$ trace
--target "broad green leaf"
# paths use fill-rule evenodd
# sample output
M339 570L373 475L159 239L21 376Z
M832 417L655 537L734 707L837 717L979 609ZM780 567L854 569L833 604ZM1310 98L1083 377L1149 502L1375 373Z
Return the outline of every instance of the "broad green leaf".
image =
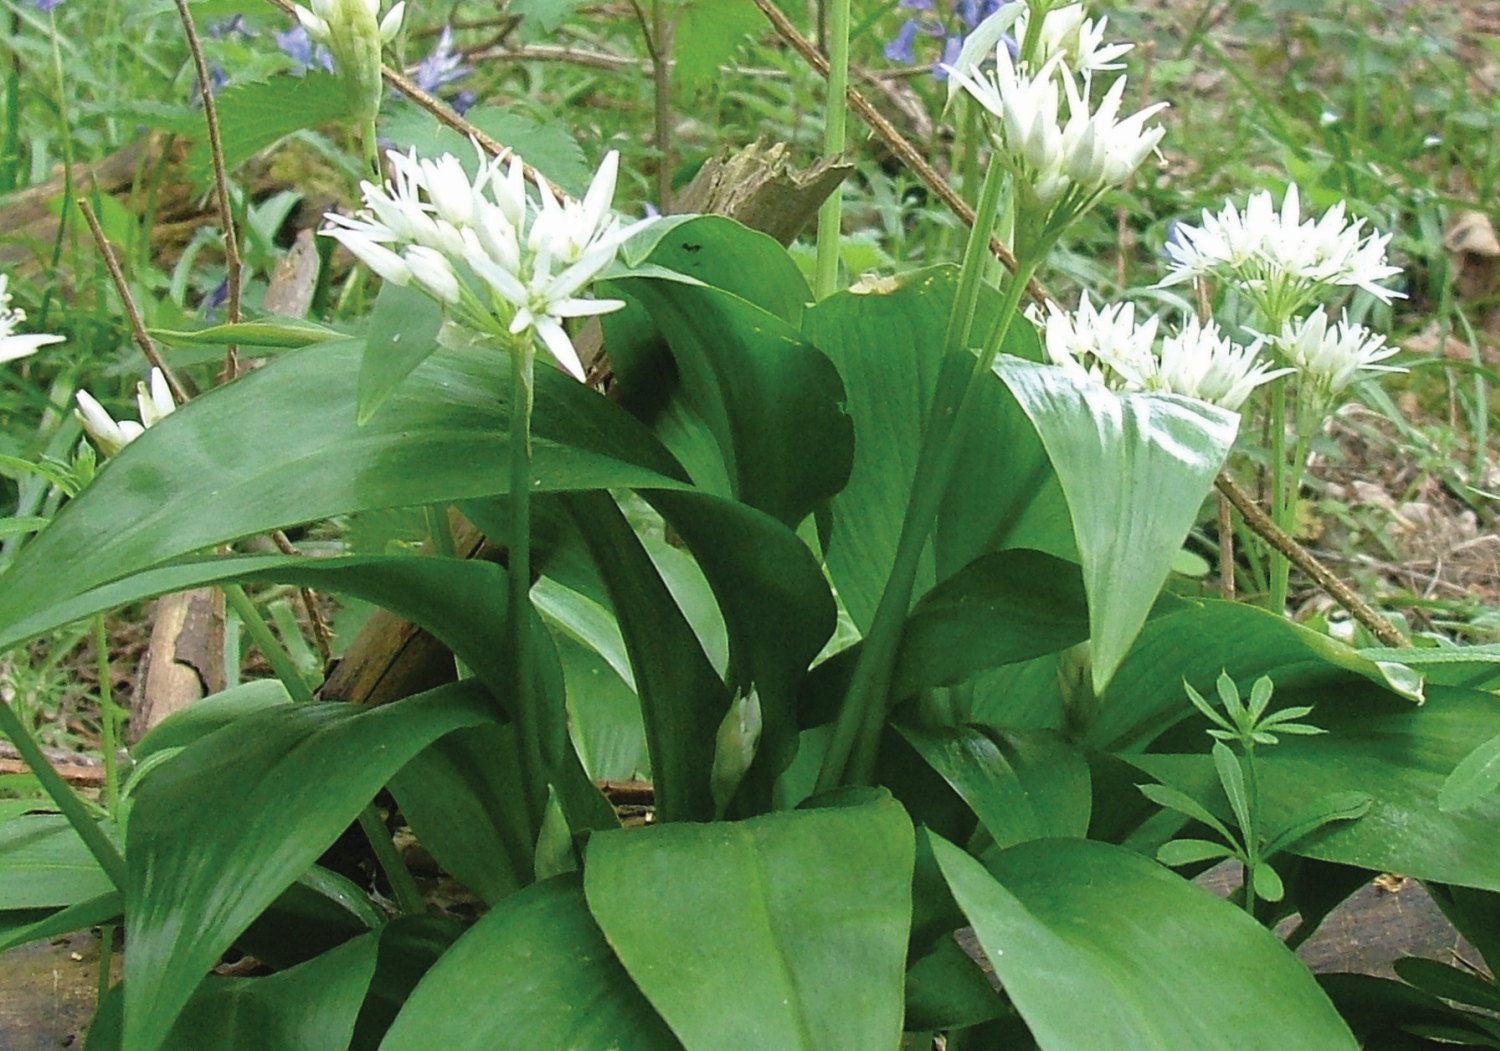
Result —
M989 978L974 960L950 937L941 938L934 950L911 965L906 974L905 1026L909 1030L950 1030L977 1024L1011 1014L1005 1000L992 986Z
M680 385L676 394L712 434L736 498L794 527L842 488L848 478L853 454L853 429L842 408L845 394L839 374L827 357L776 316L735 295L711 287L629 277L612 284L641 303L672 349Z
M26 814L0 824L0 910L33 909L74 905L94 899L114 889L104 871L64 817L54 814Z
M1500 894L1452 886L1445 886L1429 882L1425 885L1429 894L1447 916L1484 958L1492 974L1500 972Z
M1461 811L1492 794L1500 784L1500 734L1480 745L1462 759L1445 781L1439 795L1439 807L1446 812Z
M437 336L443 322L443 308L418 288L385 282L377 297L361 359L358 387L357 423L364 425L407 376L438 349Z
M1319 828L1334 822L1355 820L1367 814L1374 800L1367 794L1362 792L1338 792L1318 801L1295 817L1266 844L1263 851L1264 855L1269 856L1289 847Z
M1432 960L1413 957L1405 957L1396 961L1393 966L1398 976L1416 988L1443 999L1482 1008L1494 1012L1500 1012L1500 988L1493 980L1486 981L1472 973Z
M215 96L224 160L230 170L287 134L317 125L347 120L349 109L344 91L335 75L313 70L302 76L280 75L264 81L252 81L232 86ZM136 106L132 115L144 124L197 139L188 161L188 171L194 182L205 186L213 174L202 113L189 110L162 112Z
M931 686L952 685L990 668L1016 663L1067 648L1088 638L1088 616L1079 567L1042 552L1019 549L995 552L980 557L926 594L911 612L902 635L892 687L893 697L906 697Z
M343 341L348 338L346 334L311 321L301 319L276 317L231 324L224 324L184 331L152 329L149 334L162 341L176 346L217 348L232 345L281 350L297 349L323 342Z
M308 868L277 897L235 940L235 947L270 967L282 970L304 963L387 923L387 917L371 901L368 893L348 878L314 864Z
M488 724L454 731L424 749L391 779L389 786L415 836L445 870L490 906L530 882L533 837L522 807L516 806L524 791L519 771L520 758L513 726Z
M807 311L802 334L832 358L843 378L855 434L855 460L849 482L834 500L826 563L844 604L861 630L867 630L889 573L917 466L918 451L930 404L945 373L942 349L948 314L956 286L957 268L942 267L904 275L891 287L834 294ZM939 519L935 561L925 561L918 579L917 595L990 549L1027 546L1067 557L1072 541L1065 503L1036 432L1001 383L985 384ZM1005 347L1011 353L1026 354L1036 335L1029 325L1017 324ZM982 297L977 324L987 325L997 309L993 297ZM965 360L954 358L946 381L960 381Z
M1293 853L1377 871L1398 871L1416 878L1500 891L1500 853L1495 850L1495 829L1500 821L1500 794L1491 794L1461 812L1443 812L1438 795L1450 771L1472 748L1472 743L1500 733L1500 699L1489 693L1449 687L1430 687L1425 705L1419 708L1373 685L1355 683L1307 689L1295 699L1317 703L1315 719L1330 732L1319 736L1283 738L1279 745L1257 751L1257 781L1264 828L1285 827L1307 809L1335 793L1362 792L1374 800L1364 817L1323 827L1289 846ZM1124 757L1159 780L1201 801L1218 799L1217 777L1206 755L1154 754ZM1277 697L1292 700L1278 686Z
M79 930L115 921L123 912L123 897L118 891L110 890L96 897L67 906L46 917L12 930L0 931L0 953L37 941L53 939ZM0 868L0 878L10 879L10 875Z
M133 806L127 838L126 938L131 947L125 965L124 1051L157 1051L204 973L243 930L336 839L387 780L424 747L452 730L485 722L491 702L479 685L468 681L374 709L335 704L274 708L243 718L196 742L154 773L142 787Z
M748 34L765 29L764 17L751 0L685 0L678 9L677 22L672 46L673 62L672 86L683 95L685 102L691 103L698 94L710 90L720 78L720 66L732 61Z
M781 522L755 509L704 493L660 490L644 492L695 557L712 589L727 630L729 645L728 686L732 694L744 695L753 687L758 694L763 724L759 746L747 779L754 812L769 807L773 782L792 761L797 745L796 695L806 672L833 633L837 620L837 605L819 564L805 543Z
M779 813L739 822L704 825L675 824L594 836L589 845L584 882L590 908L628 973L690 1051L765 1048L781 1051L858 1051L896 1047L900 1040L903 973L910 919L914 846L912 826L899 805L886 798L866 805Z
M501 902L460 938L419 983L380 1046L380 1051L506 1051L675 1051L681 1046L626 974L589 913L577 876L567 875L534 886Z
M712 820L715 811L709 781L718 726L729 706L730 694L706 656L700 642L614 500L606 493L575 493L561 498L575 520L607 588L630 660L643 717L660 820Z
M1086 730L1091 748L1120 752L1142 748L1170 727L1195 713L1182 687L1185 680L1201 692L1210 691L1223 671L1246 692L1257 678L1268 674L1274 682L1279 705L1288 692L1302 688L1370 680L1414 702L1422 699L1421 679L1403 665L1370 659L1325 636L1254 606L1211 600L1175 600L1173 607L1148 622L1112 681L1107 698Z
M375 971L380 934L371 932L298 966L264 978L206 978L185 1007L162 1046L163 1051L198 1051L210 1047L227 1051L321 1051L348 1046L362 1004Z
M1167 395L1111 392L1101 385L1077 383L1059 368L1002 355L994 367L1036 427L1067 497L1079 550L1089 605L1093 684L1096 692L1104 691L1142 627L1179 549L1233 444L1240 420L1236 414L1190 399Z
M361 428L354 422L361 343L326 343L290 352L268 365L179 409L126 448L0 575L0 637L11 642L16 623L95 587L233 539L283 526L371 508L438 503L503 493L509 485L505 370L497 355L479 350L440 351L411 374L374 419ZM532 473L539 492L642 484L668 488L682 483L676 461L628 414L557 370L538 370Z
M973 810L1001 849L1030 839L1086 835L1090 808L1090 785L1087 765L1080 754L1060 740L1037 737L1004 740L1004 747L982 731L973 727L897 727L900 733Z
M1391 979L1359 974L1336 973L1319 975L1317 979L1364 1047L1384 1051L1441 1051L1454 1046L1449 1043L1437 1043L1411 1035L1414 1028L1444 1027L1470 1046L1485 1036L1484 1030L1469 1021L1466 1016L1426 993Z
M1353 1051L1358 1045L1302 964L1270 933L1242 911L1125 848L1084 840L1039 840L997 854L991 872L953 845L934 837L933 849L955 897L971 923L1008 996L1026 1021L1042 1051L1332 1051Z
M361 1009L349 1051L375 1051L420 980L466 930L469 925L454 915L429 913L419 916L401 916L384 924L380 930L380 945L376 969L369 992Z
M293 703L283 685L275 678L252 681L201 699L174 713L144 735L130 752L137 765L151 755L171 749L183 747L216 730L254 712Z

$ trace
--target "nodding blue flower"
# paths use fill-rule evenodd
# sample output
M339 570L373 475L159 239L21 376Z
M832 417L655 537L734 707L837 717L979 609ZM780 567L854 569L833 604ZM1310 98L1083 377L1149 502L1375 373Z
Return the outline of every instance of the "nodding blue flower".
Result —
M899 0L898 7L904 10L921 11L929 11L933 9L934 5L934 0Z
M200 315L204 321L213 321L218 311L227 301L228 297L229 283L227 277L205 295L200 305Z
M231 82L229 76L220 64L215 62L208 65L210 94L216 95ZM201 87L195 76L193 84L191 103L195 107L202 104Z
M444 25L433 51L412 69L412 79L425 93L434 94L442 87L460 80L471 72L471 68L462 64L463 56L454 50L452 28Z
M885 46L883 53L888 60L905 64L912 63L915 59L913 44L918 31L918 25L915 20L909 19L903 23L894 39Z
M333 72L333 63L331 53L322 45L314 45L306 29L300 23L288 30L274 34L279 49L293 61L292 74L298 76L304 75L309 69L316 67L328 72Z
M477 94L471 90L460 90L449 103L456 113L462 116L472 107L477 100Z
M957 0L956 11L966 33L971 32L986 18L997 11L1004 5L1004 0Z
M35 8L43 13L51 13L62 4L63 0L32 0L32 3Z

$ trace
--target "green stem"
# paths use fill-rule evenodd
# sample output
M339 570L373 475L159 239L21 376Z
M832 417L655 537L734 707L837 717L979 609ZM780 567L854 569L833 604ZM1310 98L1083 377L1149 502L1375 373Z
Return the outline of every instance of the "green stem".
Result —
M313 703L314 699L311 689L244 590L238 585L225 585L224 590L226 598L255 645L266 659L294 702L301 704Z
M361 134L364 158L377 183L380 182L381 170L378 151L378 144L375 118L371 117L364 121L361 127Z
M530 549L531 461L530 423L532 410L535 350L529 333L511 345L512 379L509 438L511 457L510 497L511 511L511 532L507 557L508 577L508 625L515 678L515 711L520 739L524 794L533 829L540 829L545 815L547 777L542 757L531 639L531 582Z
M867 783L872 779L896 652L912 596L921 555L957 463L961 437L984 380L1005 337L1036 264L1023 259L1006 290L998 319L964 384L941 388L930 410L917 465L913 489L900 532L893 567L861 651L817 780L818 790L828 790L847 782ZM978 274L982 266L1002 182L992 171L987 177L979 214L971 233L959 287L950 316L946 344L951 349L968 349L979 288Z
M376 856L377 862L388 878L402 914L413 916L422 915L426 910L426 904L420 889L395 847L389 831L373 806L366 806L359 816L359 822Z
M451 529L445 507L434 505L427 505L424 509L429 540L433 554L439 557L454 558L457 554Z
M1289 517L1295 506L1295 493L1289 494L1287 490L1286 418L1287 411L1286 378L1282 377L1272 382L1270 408L1271 514L1273 522L1290 535L1295 531ZM1279 617L1285 614L1290 566L1285 556L1273 550L1271 554L1271 575L1268 608Z
M124 860L118 849L105 833L86 803L63 779L52 766L36 741L7 702L0 701L0 733L9 739L40 784L83 841L117 889L123 890L126 885L126 868Z
M99 686L99 704L105 778L105 808L112 815L118 810L119 790L117 764L117 742L118 711L113 700L107 635L104 614L97 614L93 619L93 630Z
M969 348L974 316L989 254L989 242L1007 174L1002 165L992 164L986 175L976 210L976 218L969 235L961 267L959 284L945 334L945 351L950 354Z
M829 158L841 156L845 152L846 138L850 21L850 0L831 0L828 42L829 64L827 111L824 133L823 152ZM842 215L842 186L835 188L820 208L819 213L814 291L816 299L821 300L833 294L837 287Z

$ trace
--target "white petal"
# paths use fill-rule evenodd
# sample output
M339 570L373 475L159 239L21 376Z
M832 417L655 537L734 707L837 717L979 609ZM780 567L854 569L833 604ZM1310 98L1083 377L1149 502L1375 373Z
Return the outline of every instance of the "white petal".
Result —
M538 335L556 360L571 374L580 381L584 381L586 376L576 350L563 327L558 321L548 317L537 318L535 329Z
M397 253L355 232L344 229L325 229L322 233L339 241L372 270L384 279L403 286L409 284L412 274L409 266Z
M319 43L327 43L331 36L331 31L327 22L324 18L297 4L293 9L297 18L312 40Z
M623 308L627 305L624 301L604 299L575 299L564 300L550 304L550 314L555 317L564 318L594 316L609 313Z
M383 43L390 43L400 31L406 5L405 0L400 1L387 14L380 23L380 34Z
M583 201L583 212L587 225L591 229L596 228L609 211L612 204L617 178L619 158L618 151L611 150L606 155L588 189Z
M47 334L17 334L0 337L0 363L16 360L33 355L41 346L63 342L65 337Z

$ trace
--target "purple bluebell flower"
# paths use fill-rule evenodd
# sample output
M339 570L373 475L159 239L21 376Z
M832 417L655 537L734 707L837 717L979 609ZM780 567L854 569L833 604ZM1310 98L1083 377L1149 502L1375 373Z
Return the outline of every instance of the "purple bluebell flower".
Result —
M455 112L461 116L465 114L474 104L477 100L477 95L474 91L465 89L458 92L453 98L450 103Z
M32 3L35 8L43 13L51 13L62 4L63 0L32 0Z
M275 37L278 48L292 60L294 66L291 72L299 77L315 66L331 73L333 68L332 56L325 47L319 45L315 47L307 31L300 23L288 30L275 32Z
M434 94L442 87L460 80L471 72L471 68L462 64L462 55L454 49L452 28L444 25L434 49L412 71L412 79L425 93Z
M884 57L890 61L905 64L909 64L915 61L913 46L918 29L917 21L908 18L900 28L895 38L887 44L883 50Z
M253 38L256 34L245 25L245 16L241 14L236 14L231 17L210 23L206 28L207 35L214 39L231 38L236 37L247 40Z
M955 35L946 38L942 56L933 65L932 74L938 81L945 81L949 78L945 67L951 66L958 61L962 49L963 37Z
M898 5L902 10L921 11L929 11L933 9L934 5L934 0L900 0Z
M214 321L218 310L228 301L228 281L227 277L204 296L200 306L200 315L203 321Z

